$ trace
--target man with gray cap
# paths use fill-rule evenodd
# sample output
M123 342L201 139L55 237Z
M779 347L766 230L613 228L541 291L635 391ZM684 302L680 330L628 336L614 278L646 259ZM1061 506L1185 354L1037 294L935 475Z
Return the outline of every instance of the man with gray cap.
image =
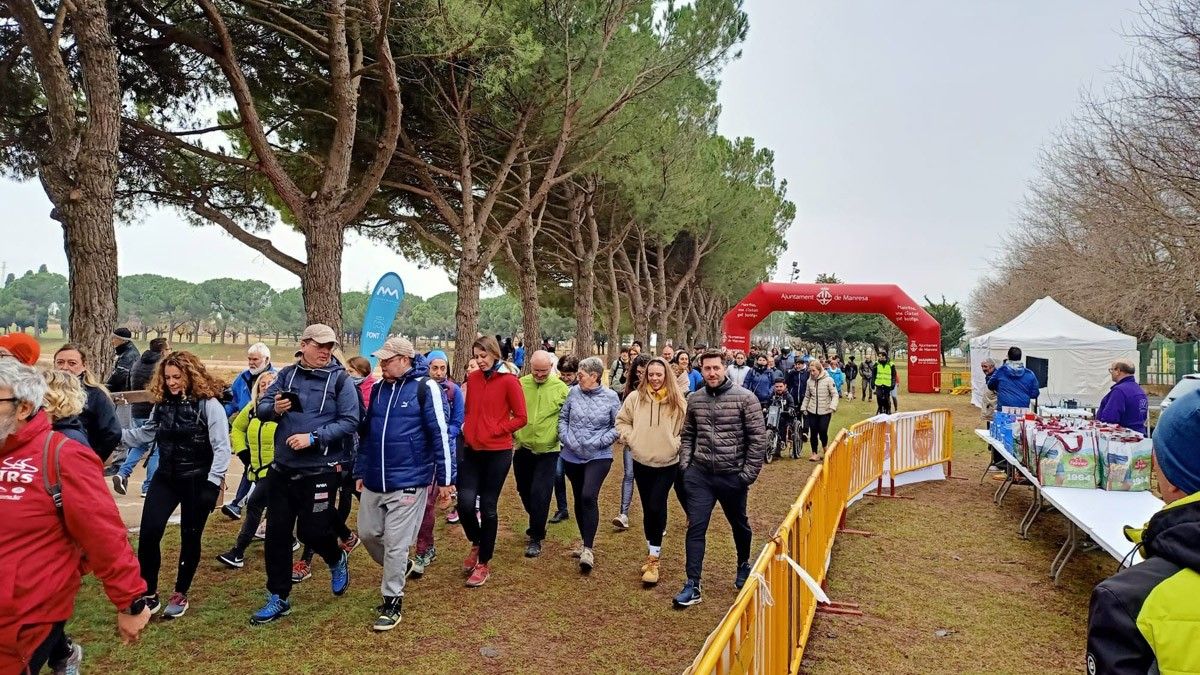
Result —
M333 594L340 596L346 591L349 581L347 554L340 546L333 526L337 513L334 502L343 467L350 465L353 437L361 420L361 394L331 350L339 344L336 333L326 324L309 325L302 334L296 363L283 368L258 403L256 413L263 422L277 421L274 461L271 466L273 482L269 499L265 549L268 601L250 620L256 624L268 623L291 613L288 597L292 586L292 534L294 529L302 542L310 547L330 565Z
M429 370L425 357L417 355L410 340L394 336L372 355L379 361L384 380L372 388L366 415L360 427L362 445L354 463L354 475L361 498L358 514L358 529L363 543L373 559L383 567L382 593L384 602L378 609L373 627L377 632L390 630L400 623L409 548L415 541L423 520L430 484L436 482L438 502L444 507L449 504L451 489L456 477L456 463L448 427L449 406L439 383L428 376Z
M1125 526L1125 536L1136 545L1144 561L1121 571L1094 587L1090 603L1086 664L1088 673L1200 673L1200 651L1197 647L1197 599L1200 595L1200 392L1193 391L1177 399L1162 415L1153 437L1152 469L1165 505L1142 529Z

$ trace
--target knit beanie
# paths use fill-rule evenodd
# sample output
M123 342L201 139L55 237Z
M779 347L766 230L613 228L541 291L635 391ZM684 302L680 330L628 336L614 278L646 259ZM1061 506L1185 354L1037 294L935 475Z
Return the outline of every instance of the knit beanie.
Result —
M1153 436L1156 461L1164 477L1172 484L1187 494L1200 493L1200 390L1195 390L1175 400L1162 414Z

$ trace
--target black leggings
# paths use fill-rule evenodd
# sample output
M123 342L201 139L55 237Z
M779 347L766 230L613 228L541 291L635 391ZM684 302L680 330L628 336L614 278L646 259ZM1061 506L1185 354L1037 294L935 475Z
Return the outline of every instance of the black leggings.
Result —
M48 664L57 664L70 657L71 651L70 641L64 630L66 621L52 624L50 633L35 650L32 654L26 671L32 675L36 675ZM32 626L23 626L21 630L32 630Z
M823 415L819 415L808 413L806 419L808 426L809 440L812 454L817 454L818 450L818 442L821 449L824 450L828 443L828 431L832 414L831 412Z
M479 563L486 564L493 558L498 527L498 500L512 463L513 453L512 449L497 451L479 451L464 447L461 463L458 468L458 503L465 506L466 513L460 515L460 522L467 537L473 545L479 547ZM480 520L476 520L471 508L479 497Z
M612 458L596 459L580 464L564 461L564 473L570 482L575 503L576 517L584 548L592 548L599 521L598 497L601 486L612 465Z
M270 481L271 474L269 473L251 483L250 489L246 496L242 510L243 520L234 548L239 554L243 554L251 542L257 529L260 524L269 499Z
M633 460L633 474L642 505L644 534L650 546L661 546L664 531L668 521L668 495L678 476L678 464L662 467L651 467Z
M201 540L208 516L214 510L220 488L208 481L206 474L189 478L177 478L166 475L167 471L159 470L151 480L140 522L138 554L142 577L147 582L147 594L157 594L161 557L160 544L168 521L177 506L181 508L180 538L181 542L179 566L174 591L187 594L201 557Z

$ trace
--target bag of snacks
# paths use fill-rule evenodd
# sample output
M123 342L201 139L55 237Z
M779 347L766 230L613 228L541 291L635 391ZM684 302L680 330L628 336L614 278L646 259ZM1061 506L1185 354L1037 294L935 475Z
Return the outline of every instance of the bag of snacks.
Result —
M1150 489L1152 465L1152 441L1135 432L1127 431L1121 434L1102 434L1100 438L1100 456L1102 464L1103 479L1102 486L1105 490L1118 491L1145 491Z
M1045 434L1040 440L1037 473L1039 481L1043 486L1061 487L1085 489L1096 489L1100 483L1101 475L1097 433L1091 431L1052 431Z

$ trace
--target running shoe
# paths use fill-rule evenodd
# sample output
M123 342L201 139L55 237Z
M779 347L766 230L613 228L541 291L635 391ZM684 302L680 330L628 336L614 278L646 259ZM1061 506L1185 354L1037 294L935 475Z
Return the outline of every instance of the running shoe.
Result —
M69 654L67 658L52 666L52 671L53 675L79 675L83 652L82 647L71 640Z
M275 594L269 594L267 602L262 608L253 614L250 620L251 624L256 625L261 625L266 624L287 616L291 613L291 606L289 601L281 598Z
M688 579L680 593L675 596L673 600L674 605L678 608L685 608L700 603L702 599L701 585L699 580Z
M464 560L462 568L464 574L470 574L474 571L478 564L479 548L478 546L472 546L468 555Z
M241 569L244 565L244 555L235 549L230 549L230 550L217 556L219 562L232 569Z
M490 569L488 564L480 563L475 566L465 584L467 587L476 588L484 585L490 576Z
M232 520L241 520L241 509L235 503L231 503L222 506L221 511L225 516Z
M338 563L331 567L331 590L335 596L339 596L345 593L349 585L350 577L348 566L348 554L343 551L343 555Z
M612 525L620 531L626 531L629 527L629 520L627 514L622 513L612 519Z
M360 545L361 541L357 533L352 531L346 540L339 539L339 544L343 551L347 553L351 552Z
M164 619L174 619L183 616L186 612L188 608L188 601L186 595L182 593L177 592L173 593L163 614Z
M117 474L112 476L112 484L115 491L119 494L123 496L127 494L128 486L128 478L119 474Z
M595 559L593 549L586 547L582 549L579 561L580 570L582 574L589 574L593 569L595 565Z
M146 608L149 609L152 615L158 613L158 611L162 609L162 605L158 593L155 594L143 596L143 598L146 602Z
M297 584L311 578L311 565L307 562L302 560L297 562L293 565L292 576L292 583Z
M744 586L751 572L751 565L749 561L739 563L736 573L734 587L739 590Z
M373 630L381 632L391 630L397 626L401 621L402 597L390 597L385 599L385 603L379 607L378 616L373 625Z

